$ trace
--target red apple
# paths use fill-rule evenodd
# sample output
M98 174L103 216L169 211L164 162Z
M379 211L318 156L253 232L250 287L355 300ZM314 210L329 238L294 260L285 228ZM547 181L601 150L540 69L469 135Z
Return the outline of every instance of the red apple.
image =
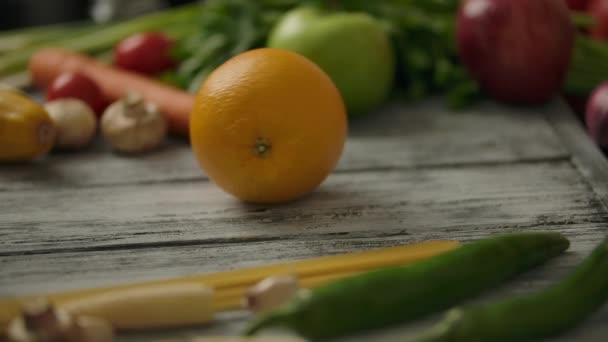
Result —
M569 8L572 10L578 11L582 11L586 10L589 0L566 0L567 3Z
M596 23L594 27L590 31L590 35L595 38L599 40L608 40L608 0L591 0L587 8L587 12L595 19Z
M457 24L457 45L461 60L486 93L500 101L526 104L543 103L558 93L562 86L570 61L574 44L575 28L570 16L570 12L564 0L465 0L461 4Z

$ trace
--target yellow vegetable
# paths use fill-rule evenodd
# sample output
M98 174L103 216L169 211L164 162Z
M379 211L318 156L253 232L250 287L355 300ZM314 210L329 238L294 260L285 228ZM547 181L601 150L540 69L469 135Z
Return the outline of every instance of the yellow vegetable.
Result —
M100 318L108 322L116 329L129 330L151 328L162 328L186 325L200 324L209 321L213 315L213 309L212 305L213 293L212 288L196 283L183 283L179 284L148 286L139 288L120 290L88 296L66 302L58 307L73 315L78 316L82 315Z
M0 161L27 161L46 153L52 148L56 134L56 129L50 117L44 108L20 92L13 90L0 88Z

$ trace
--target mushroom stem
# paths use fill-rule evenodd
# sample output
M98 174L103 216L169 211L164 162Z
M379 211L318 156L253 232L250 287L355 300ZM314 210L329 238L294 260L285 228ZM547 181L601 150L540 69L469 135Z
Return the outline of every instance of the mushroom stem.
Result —
M144 117L147 114L143 97L137 93L130 93L124 98L125 111L124 109L125 116L137 119Z

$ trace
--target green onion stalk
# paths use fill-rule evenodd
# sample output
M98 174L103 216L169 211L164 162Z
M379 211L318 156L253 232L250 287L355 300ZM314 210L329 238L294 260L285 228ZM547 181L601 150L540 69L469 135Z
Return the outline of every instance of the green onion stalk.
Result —
M91 54L97 54L111 49L113 45L129 35L144 31L153 30L168 31L172 36L179 39L189 33L199 14L199 4L188 4L180 7L146 15L125 21L112 24L80 28L81 32L62 32L61 26L56 26L48 32L44 32L34 29L21 33L31 41L38 42L13 52L0 55L0 77L5 77L22 72L26 69L30 58L40 48L51 46L64 48L79 52ZM9 35L0 36L0 41L8 39Z

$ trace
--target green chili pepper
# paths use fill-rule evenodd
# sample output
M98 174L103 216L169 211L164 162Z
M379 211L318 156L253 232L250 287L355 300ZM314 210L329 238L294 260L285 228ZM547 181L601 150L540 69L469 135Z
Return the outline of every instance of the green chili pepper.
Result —
M608 240L605 240L564 280L543 291L531 294L516 296L492 303L472 305L468 307L456 308L449 311L445 319L428 332L412 341L418 342L440 342L449 341L453 342L464 341L470 342L481 341L525 341L549 337L571 328L582 321L608 300Z
M315 289L301 291L288 303L254 319L245 331L245 335L252 335L262 329L274 326L283 326L293 330L302 336L314 340L325 339L412 320L431 313L446 309L460 301L499 284L505 280L542 263L566 250L570 243L562 234L537 232L533 233L518 233L485 239L468 244L453 251L406 266L392 267L365 273L337 281Z

